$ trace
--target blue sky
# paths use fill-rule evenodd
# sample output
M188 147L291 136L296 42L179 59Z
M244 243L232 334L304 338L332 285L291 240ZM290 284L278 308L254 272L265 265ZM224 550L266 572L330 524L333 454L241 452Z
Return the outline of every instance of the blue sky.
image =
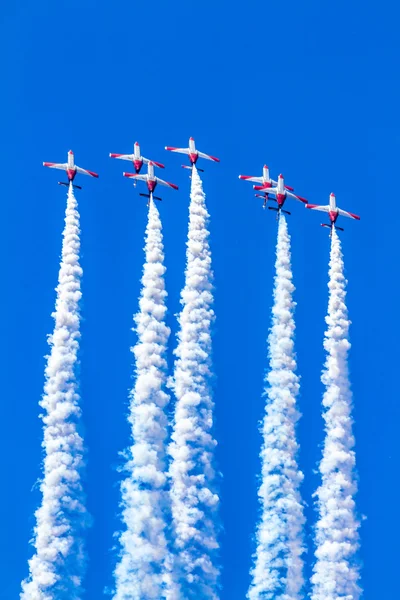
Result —
M398 401L398 244L399 213L395 210L397 163L400 147L398 62L400 57L398 30L399 8L395 2L293 1L270 3L186 2L114 3L47 1L33 4L23 0L4 6L0 20L2 142L0 152L2 171L2 276L0 353L3 395L0 446L4 478L0 506L2 541L0 553L1 599L15 600L26 572L34 510L38 504L42 437L38 403L42 392L46 335L51 332L66 191L56 185L58 174L41 168L42 161L63 161L71 147L79 165L100 173L99 181L84 179L80 196L83 280L81 379L88 459L87 480L88 505L95 521L88 540L90 563L87 580L87 599L95 599L112 583L114 531L118 528L118 454L128 442L127 392L132 380L132 314L137 310L147 205L121 173L124 165L108 158L108 152L129 152L137 139L145 154L166 164L165 178L180 185L179 192L165 191L160 211L164 226L170 322L174 333L184 270L189 181L179 158L162 150L165 145L184 145L192 134L200 149L220 157L221 165L207 164L203 179L211 220L217 321L215 327L216 416L217 458L221 471L223 600L241 600L247 591L256 518L260 439L258 424L263 414L262 390L270 316L276 221L253 197L250 184L237 180L238 173L257 174L265 162L313 203L327 203L330 191L335 192L339 206L361 215L360 223L345 220L341 235L349 284L348 302L352 326L351 378L354 392L360 515L366 515L361 528L364 599L394 598L400 525L397 518L399 446L397 441ZM305 474L304 497L307 503L308 566L312 563L313 492L319 482L315 470L323 441L320 373L323 361L322 341L327 300L327 268L329 237L319 224L323 215L310 213L296 203L289 218L297 308L297 352L301 381L300 464Z

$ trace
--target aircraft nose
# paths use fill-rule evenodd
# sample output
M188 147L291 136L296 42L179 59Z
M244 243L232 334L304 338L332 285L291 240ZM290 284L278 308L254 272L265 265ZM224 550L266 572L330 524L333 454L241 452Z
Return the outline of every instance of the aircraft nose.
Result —
M70 154L73 154L73 151L71 150L70 149L68 153Z

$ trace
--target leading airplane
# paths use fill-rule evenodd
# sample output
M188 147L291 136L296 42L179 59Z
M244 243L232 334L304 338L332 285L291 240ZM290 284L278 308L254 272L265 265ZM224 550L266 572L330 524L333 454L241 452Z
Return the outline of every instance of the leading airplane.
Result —
M275 198L268 197L270 198L265 197L264 204L265 208L268 199L272 200L277 202L278 207L268 206L268 209L277 211L278 213L277 218L281 211L288 215L292 214L289 211L283 210L283 207L287 198L292 198L303 203L307 203L307 200L304 198L295 194L288 190L284 183L284 178L282 174L279 174L277 185L266 190L262 184L261 186L255 185L253 187L256 191L267 192L267 196L272 194ZM260 196L257 193L256 196Z
M68 180L68 182L58 182L59 185L69 186L69 184L72 184L74 188L81 189L81 186L76 185L72 183L77 173L85 174L92 177L99 178L98 174L88 170L78 167L74 162L74 154L71 149L68 153L68 159L67 163L61 163L43 162L43 166L62 170L66 171Z
M166 146L165 149L173 152L180 153L188 155L190 160L191 166L182 165L182 168L190 169L196 164L199 157L207 159L216 162L220 162L220 159L210 155L204 153L197 150L195 146L195 142L193 137L189 137L189 148L179 148ZM203 172L203 169L197 169Z
M139 174L142 168L143 164L148 165L150 161L156 166L160 168L165 168L163 164L155 161L151 161L145 157L141 156L140 146L138 142L135 142L134 147L134 154L122 154L110 153L110 157L124 160L131 161L135 170L136 174Z
M263 173L261 177L255 176L239 175L239 179L261 184L263 190L267 191L270 187L277 186L278 182L270 178L268 165L264 165L263 169ZM293 192L295 189L285 184L285 188Z
M339 215L351 218L351 219L360 220L360 217L357 215L343 210L337 207L335 194L331 193L329 201L329 205L324 205L306 204L306 208L320 211L329 213L330 224L321 224L322 227L327 227L332 230L333 225L338 230L344 231L344 229L340 227L336 226L336 221Z
M146 184L149 192L148 194L139 194L150 199L152 197L157 200L162 200L159 197L153 196L153 192L158 184L178 190L178 185L162 180L154 175L154 166L152 161L149 161L147 166L148 170L146 174L136 174L124 172L123 175L128 178L132 178L138 181L144 181Z

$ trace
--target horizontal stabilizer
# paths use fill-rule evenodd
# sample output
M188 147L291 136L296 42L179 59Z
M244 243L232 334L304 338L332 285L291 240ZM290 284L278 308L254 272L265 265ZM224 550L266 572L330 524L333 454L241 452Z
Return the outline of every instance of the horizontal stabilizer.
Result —
M69 187L70 183L68 182L58 182L58 184L64 186ZM82 189L82 187L75 184L72 184L72 187L76 189Z
M143 197L149 198L149 200L152 196L153 200L163 201L162 200L162 198L154 196L154 195L143 193L138 194Z

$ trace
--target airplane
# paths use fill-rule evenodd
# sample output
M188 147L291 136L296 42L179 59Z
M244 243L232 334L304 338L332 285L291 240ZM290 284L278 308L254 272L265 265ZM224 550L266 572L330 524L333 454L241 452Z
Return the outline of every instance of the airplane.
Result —
M72 183L77 173L85 174L92 177L99 178L98 174L88 170L78 167L74 162L74 154L71 149L68 153L68 159L67 163L59 163L43 162L43 166L63 170L65 170L69 181L67 182L58 182L59 185L69 186L67 185L72 184L74 188L81 189L83 188Z
M268 165L264 165L263 170L263 175L259 177L255 176L239 175L239 179L245 180L261 184L263 189L267 190L267 189L277 185L278 182L270 178ZM285 188L293 192L295 189L285 184Z
M215 162L220 162L220 160L214 156L208 155L197 150L195 146L195 142L193 137L189 137L189 148L179 148L166 146L165 149L170 151L184 154L188 154L191 166L182 165L182 168L190 169L196 164L199 157L211 160ZM199 171L204 172L204 170L198 168Z
M327 227L331 229L334 227L339 230L344 231L344 229L340 227L336 226L336 221L339 215L348 217L356 220L360 220L360 217L358 215L345 211L341 209L336 206L336 199L335 194L331 193L329 201L329 205L324 205L306 204L306 208L320 211L329 213L330 224L321 224L322 227Z
M284 183L284 178L281 173L278 178L277 186L269 188L268 189L267 195L274 195L276 198L265 198L264 203L264 208L266 204L268 199L270 199L277 202L278 206L276 209L276 207L268 206L268 209L277 211L277 219L281 211L288 215L292 214L289 211L283 210L283 206L287 198L289 197L304 203L308 203L306 199L300 196L296 195L287 189ZM258 191L264 191L266 194L264 186L253 185L253 188Z
M142 156L141 157L140 146L138 142L135 142L134 147L134 154L122 154L110 153L109 157L125 160L132 161L136 174L140 173L143 164L149 164L150 160ZM165 168L163 164L155 161L151 161L154 165L160 168ZM133 184L136 186L136 183Z
M155 200L163 200L159 197L153 196L153 193L157 185L159 184L178 190L178 186L172 183L163 180L159 178L154 175L154 166L152 161L149 161L147 165L147 174L136 174L124 172L123 175L128 178L133 178L137 181L142 181L146 182L149 193L147 194L140 193L140 197L141 196L149 198L149 203L152 196Z

